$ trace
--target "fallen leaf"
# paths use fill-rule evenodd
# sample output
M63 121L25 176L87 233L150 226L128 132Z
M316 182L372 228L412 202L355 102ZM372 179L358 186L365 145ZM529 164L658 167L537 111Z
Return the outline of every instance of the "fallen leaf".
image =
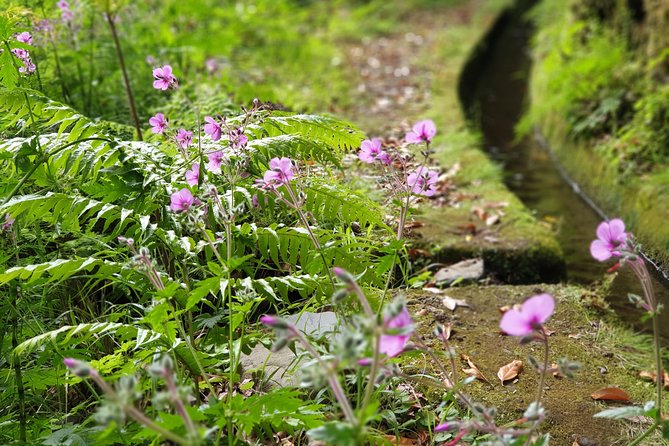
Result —
M407 222L404 227L407 229L420 228L425 226L425 223L418 221L410 221L412 222Z
M421 444L419 440L402 437L396 437L393 435L385 435L386 440L391 444L395 446L417 446Z
M591 396L594 400L613 401L630 401L629 395L623 390L619 388L613 387L609 387L607 388L603 388L596 391Z
M439 288L433 287L424 287L423 290L434 294L444 294L445 292L445 290Z
M452 332L452 324L448 324L444 326L443 338L446 340L449 340Z
M484 221L488 218L488 214L487 213L483 208L477 206L473 206L471 210L471 213L476 215L477 216L479 220Z
M469 307L465 300L455 299L449 296L445 296L442 301L443 303L449 310L454 311L458 306L465 307Z
M646 379L648 379L654 382L657 382L657 375L655 372L651 371L642 371L639 373L639 377ZM663 386L665 390L669 390L669 374L665 369L663 372Z
M501 380L502 384L506 381L516 378L522 370L523 366L523 362L519 360L513 360L512 362L505 365L500 368L497 374L498 378Z
M485 222L487 226L492 226L496 224L500 221L500 217L498 214L495 214L491 215L485 219Z
M468 355L462 354L461 357L462 360L467 362L469 368L463 368L462 371L468 376L472 376L476 378L489 384L490 383L480 370L471 359Z
M499 313L503 315L503 314L512 309L520 310L522 307L522 305L520 304L517 304L513 305L505 305L501 307L498 308Z
M413 249L409 249L408 253L410 258L414 260L418 258L428 258L432 257L432 253L429 251L424 249L416 248L411 248Z

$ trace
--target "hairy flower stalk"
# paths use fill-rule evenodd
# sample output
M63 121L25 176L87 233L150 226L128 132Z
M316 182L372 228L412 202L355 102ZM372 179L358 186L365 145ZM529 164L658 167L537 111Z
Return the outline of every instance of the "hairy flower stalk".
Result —
M119 406L124 413L139 423L163 436L164 438L180 445L188 446L199 444L199 440L196 436L193 440L184 438L168 430L154 422L141 411L134 406L125 402L110 385L106 383L96 370L86 363L70 358L65 358L64 363L74 374L82 378L89 378L94 381L103 392L113 401Z
M650 428L634 441L631 445L639 444L651 432L662 425L662 417L663 369L659 327L659 314L662 309L655 296L653 285L645 262L632 234L627 232L623 221L619 219L601 222L596 231L597 238L591 243L590 250L593 257L600 262L606 261L612 258L621 258L616 265L629 266L637 278L642 288L644 296L644 301L638 303L652 318L654 353L656 366L656 397L655 406L657 410L655 422Z
M342 387L336 372L335 364L325 361L304 336L295 326L277 317L265 315L261 318L261 322L273 328L284 330L288 333L288 337L297 339L304 348L313 358L317 360L327 375L327 380L330 387L345 416L346 420L354 426L358 426L358 421Z
M135 246L133 240L120 237L119 241L127 245L135 256L135 261L139 264L149 280L156 290L161 291L165 289L164 284L152 261L146 248L140 248L139 253ZM212 396L217 399L216 392L207 375L198 357L191 338L187 333L179 317L175 316L175 320L180 334L182 337L195 361L199 371L205 382Z
M331 284L334 289L335 284L334 279L328 265L319 240L315 235L307 218L302 208L302 201L297 196L291 186L291 181L294 176L292 160L285 158L273 158L270 162L270 170L266 171L262 180L256 180L257 184L262 188L271 192L281 201L289 207L296 211L301 222L304 225L310 239L318 252ZM286 199L284 195L277 189L284 185L290 199Z
M424 159L421 165L417 168L415 172L398 181L400 182L405 190L406 198L401 208L396 236L396 240L400 241L403 236L406 223L413 194L429 196L435 195L434 188L437 178L437 173L432 171L428 170L427 165L429 160L430 148L430 143L436 132L436 127L433 121L429 120L425 120L419 122L414 125L412 131L406 134L405 141L409 144L416 144L425 143L425 148L423 151ZM381 304L378 311L383 307L395 269L397 260L399 256L399 249L396 249L393 255L393 259L389 270L381 300ZM364 153L365 149L359 154L360 159L369 162L368 159L374 158L386 164L391 163L385 161L390 157L384 152L380 151L380 143L376 153ZM370 152L368 147L365 152Z

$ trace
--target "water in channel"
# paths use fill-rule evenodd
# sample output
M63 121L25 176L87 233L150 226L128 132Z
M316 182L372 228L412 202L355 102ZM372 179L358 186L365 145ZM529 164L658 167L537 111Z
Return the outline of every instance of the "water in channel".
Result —
M461 75L460 95L469 119L480 127L485 147L491 157L504 167L506 184L536 215L538 219L553 223L558 231L556 235L565 255L569 282L588 284L602 279L610 264L599 263L590 256L589 247L601 218L573 189L563 178L547 150L541 146L533 135L518 142L514 129L527 103L528 80L531 63L529 43L533 30L531 23L524 19L524 13L533 2L520 0L514 9L501 16ZM643 295L641 288L631 271L624 269L617 274L607 300L622 319L639 329L649 329L639 321L643 311L634 308L628 301L628 293ZM656 280L654 286L657 296L669 311L669 291L666 283ZM669 345L669 312L665 310L661 326L665 345Z

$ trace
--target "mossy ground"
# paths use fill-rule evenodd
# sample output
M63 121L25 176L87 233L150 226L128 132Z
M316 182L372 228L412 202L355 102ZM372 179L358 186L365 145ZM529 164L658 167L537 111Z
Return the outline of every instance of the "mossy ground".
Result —
M414 291L406 295L412 314L420 314L417 321L417 330L437 352L443 351L443 345L434 339L432 333L437 323L453 325L451 341L458 354L467 354L491 383L476 381L465 389L475 400L498 408L498 421L502 423L518 419L537 393L538 377L527 360L529 355L541 359L542 349L541 344L520 345L517 338L502 335L499 329L499 307L520 302L531 295L543 292L551 293L557 300L556 311L546 325L553 333L550 337L550 362L556 362L561 357L580 362L583 366L573 379L547 377L543 403L549 415L542 427L542 431L549 432L555 445L571 445L575 438L592 440L601 445L624 444L629 441L629 432L638 432L647 425L645 421L625 422L593 418L594 413L617 405L594 401L590 396L594 391L606 387L620 387L630 395L632 404L642 405L654 397L654 385L638 378L638 371L653 369L650 339L620 326L609 311L596 311L583 305L598 297L593 291L570 285L533 285L529 286L497 286L452 288L447 292L450 297L466 300L469 307L459 307L454 311L448 310L441 302L442 298L426 292ZM517 382L502 385L496 375L500 367L516 359L524 361L524 368ZM414 358L404 365L405 371L434 374L439 372L427 357ZM664 444L658 439L644 444ZM466 366L458 360L458 365Z

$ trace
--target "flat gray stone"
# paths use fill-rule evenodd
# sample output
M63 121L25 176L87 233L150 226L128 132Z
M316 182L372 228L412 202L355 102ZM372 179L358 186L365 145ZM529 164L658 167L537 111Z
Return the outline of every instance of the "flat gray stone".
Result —
M475 258L462 261L439 270L435 274L433 280L438 284L449 284L459 279L462 281L476 281L482 278L484 274L484 263L482 258Z
M283 318L292 323L296 328L312 338L318 339L326 336L330 336L338 331L339 324L336 313L329 311L320 313L306 312L286 316Z
M288 348L283 348L277 352L273 352L262 345L258 343L248 355L242 355L241 364L245 374L259 370L263 372L263 377L271 387L295 386L299 384L299 377L294 372L298 369L299 361L309 361L308 357L303 357L298 360L297 356ZM327 311L321 313L305 312L282 317L311 338L315 339L336 336L339 325L336 313ZM298 343L296 345L298 352L302 351Z

